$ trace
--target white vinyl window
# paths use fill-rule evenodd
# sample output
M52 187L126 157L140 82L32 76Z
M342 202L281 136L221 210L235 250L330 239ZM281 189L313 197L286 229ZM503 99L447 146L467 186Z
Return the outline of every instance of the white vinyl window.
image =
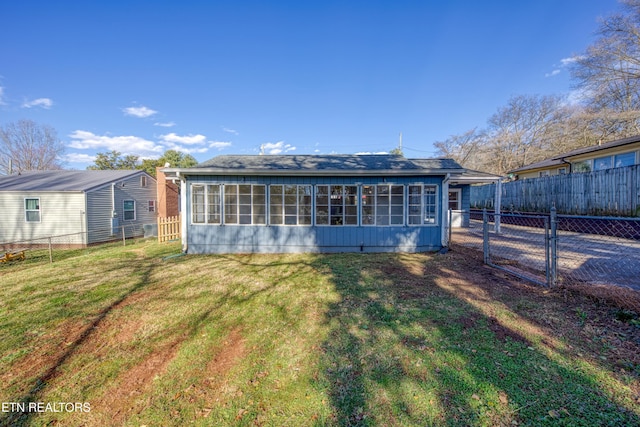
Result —
M217 184L211 184L207 185L201 184L195 184L191 186L192 192L192 224L221 224L221 185Z
M316 225L357 225L358 221L357 186L343 185L316 185L316 205L315 209L316 217Z
M269 223L275 225L312 225L312 189L311 185L270 185L269 190L269 204L270 208Z
M381 184L383 185L364 185L362 188L362 225L375 225L379 226L400 225L404 224L404 185Z
M438 205L437 192L437 185L425 185L419 184L417 185L409 185L408 206L409 211L408 220L408 225L433 225L437 224Z
M123 212L124 214L123 219L126 220L135 220L136 218L135 207L135 200L124 200L123 203Z
M25 201L25 222L41 222L40 198L26 198Z
M237 184L224 184L224 224L253 225L261 225L266 224L266 198L265 185Z

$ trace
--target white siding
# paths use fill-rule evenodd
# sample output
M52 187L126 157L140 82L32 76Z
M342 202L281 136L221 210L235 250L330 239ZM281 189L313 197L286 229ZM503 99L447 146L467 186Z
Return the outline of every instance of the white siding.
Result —
M83 236L85 217L85 195L81 192L1 192L0 197L0 206L2 206L2 217L0 221L0 242L4 243L17 242L54 236L65 235L64 244L84 244ZM25 198L38 198L40 202L40 222L27 222L25 218Z
M87 205L89 232L89 243L111 240L122 236L121 228L111 230L111 219L112 209L114 209L118 219L119 225L125 227L126 237L140 236L144 234L143 224L156 224L157 212L157 194L156 181L151 177L145 174L147 183L146 187L141 186L141 173L124 180L118 181L113 186L109 184L87 192ZM124 200L135 200L135 220L124 220ZM151 199L155 202L155 212L148 212L148 203Z

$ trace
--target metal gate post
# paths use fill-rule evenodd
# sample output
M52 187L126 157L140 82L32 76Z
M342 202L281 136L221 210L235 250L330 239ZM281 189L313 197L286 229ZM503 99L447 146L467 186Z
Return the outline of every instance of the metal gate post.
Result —
M550 223L550 279L549 286L554 288L557 284L557 263L558 259L557 244L557 214L555 206L551 208Z
M483 210L483 258L485 264L490 264L489 243L489 236L488 215L485 207Z
M548 288L552 286L551 282L550 261L550 235L549 222L549 218L544 217L544 225L545 247L545 276L546 280L545 282Z

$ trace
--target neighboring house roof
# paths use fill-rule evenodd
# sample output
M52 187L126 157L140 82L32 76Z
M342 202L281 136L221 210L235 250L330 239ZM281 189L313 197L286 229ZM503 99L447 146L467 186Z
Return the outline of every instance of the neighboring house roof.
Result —
M168 173L180 173L197 175L204 174L235 175L239 174L260 175L331 175L335 176L358 175L377 175L384 174L403 175L461 173L465 170L452 159L408 159L399 155L221 155L190 168L168 168L163 170Z
M35 171L23 172L19 174L0 176L0 191L40 191L44 192L63 191L88 191L94 188L125 179L137 174L142 174L149 175L146 172L137 170L101 170L97 171L89 170L82 171L64 170L51 170L47 171Z
M611 141L610 142L593 146L581 148L557 155L542 161L531 164L509 171L509 173L516 173L525 171L562 165L568 163L563 160L580 155L587 154L618 147L626 145L640 142L640 134L632 137Z
M452 174L451 179L454 182L459 184L476 183L496 182L502 178L501 176L484 172L466 169L465 171L459 174Z

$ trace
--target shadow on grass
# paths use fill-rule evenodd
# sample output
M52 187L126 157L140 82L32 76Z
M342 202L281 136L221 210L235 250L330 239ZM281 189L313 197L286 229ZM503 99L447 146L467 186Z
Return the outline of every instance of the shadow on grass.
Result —
M136 281L130 287L107 306L101 309L73 342L67 346L43 374L38 377L26 394L10 401L18 407L29 408L29 403L38 402L39 397L46 390L49 381L56 377L60 369L78 350L87 339L96 331L103 320L114 310L121 306L130 297L144 289L150 281L150 277L155 267L153 262L139 263L143 267L135 272ZM24 412L11 412L0 414L0 426L27 426L38 413L28 410ZM121 263L115 263L111 269L115 271L125 267ZM108 275L108 269L103 272ZM126 263L126 258L121 260Z
M421 265L415 265L416 257L406 258L402 255L376 254L342 254L317 257L318 268L328 268L341 300L331 306L326 319L331 332L323 346L322 375L317 387L328 389L335 418L317 423L346 426L389 425L597 425L637 425L640 421L632 402L616 398L599 383L598 373L581 360L574 360L561 349L532 344L525 336L469 302L490 303L491 298L469 283L463 286L464 279L455 270L456 266L440 255L423 255ZM509 307L510 315L528 321L516 308ZM467 286L460 292L455 288Z

